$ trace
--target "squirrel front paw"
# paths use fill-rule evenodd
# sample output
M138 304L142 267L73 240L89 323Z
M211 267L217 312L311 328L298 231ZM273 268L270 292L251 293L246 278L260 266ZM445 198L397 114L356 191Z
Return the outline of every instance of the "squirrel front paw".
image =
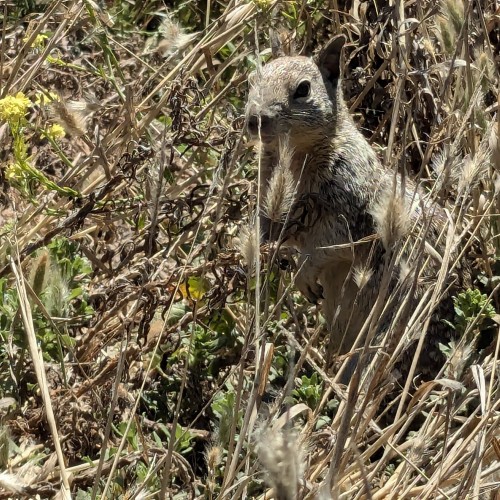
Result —
M295 280L295 284L298 290L305 296L307 300L314 304L317 304L319 300L324 298L323 293L323 288L319 282L314 278L308 277L299 272Z

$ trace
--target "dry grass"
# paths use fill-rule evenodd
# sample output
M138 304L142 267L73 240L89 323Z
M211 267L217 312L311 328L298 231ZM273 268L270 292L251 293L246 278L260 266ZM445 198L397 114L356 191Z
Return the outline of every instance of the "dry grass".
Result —
M161 2L55 1L6 2L1 6L0 99L23 94L31 101L24 117L0 104L0 201L0 498L278 498L283 499L500 498L499 284L500 280L500 111L500 10L496 2L451 0L411 2L270 2L264 1L176 2L169 12ZM258 161L242 134L247 74L269 56L267 32L271 26L291 30L297 49L309 52L340 31L347 36L345 92L351 112L386 164L415 179L446 207L450 223L442 229L444 255L420 243L412 250L421 256L420 279L426 279L426 260L440 259L440 272L411 314L387 290L386 279L400 256L397 250L388 261L378 300L355 345L361 360L347 387L340 383L351 356L328 361L328 343L320 311L293 290L294 261L259 243L256 219ZM438 306L449 274L458 272L462 252L474 266L477 294L457 303L459 340L447 348L448 361L435 380L423 382L414 372L431 315ZM410 371L404 387L393 388L392 370L411 339ZM399 311L383 339L372 338L386 307ZM370 279L370 269L356 269L353 274L360 283ZM285 198L277 209L282 219L289 200ZM408 224L397 247L403 251ZM388 223L394 230L398 213Z

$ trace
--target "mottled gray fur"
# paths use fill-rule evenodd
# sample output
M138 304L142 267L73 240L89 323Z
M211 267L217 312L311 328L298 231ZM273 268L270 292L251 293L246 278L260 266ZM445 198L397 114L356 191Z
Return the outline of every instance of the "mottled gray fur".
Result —
M280 231L285 244L296 249L300 255L296 286L312 301L323 298L323 309L339 352L345 352L350 349L377 297L385 258L395 242L380 240L349 246L349 243L377 234L375 214L391 199L400 198L417 243L425 239L435 244L439 227L444 227L445 216L441 208L425 200L409 179L403 184L393 171L382 166L374 151L357 128L348 112L342 94L340 74L340 57L345 38L338 35L314 59L306 57L279 57L266 64L250 78L250 90L246 112L248 132L260 140L262 192L264 198L274 171L279 163L280 145L285 137L293 152L290 167L296 186L295 201L286 225L272 224L263 215L262 224L265 239L275 239ZM353 268L365 266L373 270L373 277L361 291L351 276ZM399 286L401 265L398 265L391 281L391 290ZM435 274L438 262L430 264L428 275ZM441 328L442 323L434 321L435 328ZM335 245L344 247L324 249Z

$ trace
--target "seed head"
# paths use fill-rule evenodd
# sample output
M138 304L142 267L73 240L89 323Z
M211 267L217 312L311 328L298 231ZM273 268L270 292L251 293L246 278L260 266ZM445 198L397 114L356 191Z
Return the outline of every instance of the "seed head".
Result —
M215 445L209 448L206 453L206 460L209 471L213 472L220 463L222 456L222 451L220 447Z
M263 207L265 216L272 222L279 223L284 221L292 206L295 194L295 185L293 176L290 167L293 150L288 143L288 139L285 139L279 143L280 156L278 165L271 178L264 202Z
M492 152L491 152L488 139L489 134L486 134L474 156L469 155L464 158L461 167L462 167L457 174L459 175L458 182L458 193L461 194L470 192L470 190L476 187L488 172L489 164L489 160Z
M255 228L250 226L241 226L238 239L236 240L237 248L241 254L245 263L249 269L253 268L258 251L257 241L260 241L260 236L258 239L255 234Z
M389 249L394 247L394 245L407 235L410 228L410 213L403 195L393 191L397 190L388 189L379 199L376 204L372 207L371 212L375 222L376 230L382 241L385 248Z
M0 488L5 492L14 493L19 495L23 495L26 493L25 488L26 485L23 483L17 475L7 472L0 472Z
M85 101L81 100L77 101L66 101L62 99L59 101L53 101L51 104L51 113L55 121L70 135L77 137L85 135L87 127L87 122L90 117L92 109L91 105Z
M371 278L373 274L373 270L365 266L361 266L353 268L353 278L360 291L364 288Z
M170 56L182 50L190 43L194 36L194 35L186 33L180 24L170 18L166 18L161 24L158 29L158 37L149 46L153 45L152 50L156 51L164 57Z
M298 485L304 471L304 455L299 442L298 437L294 431L282 430L269 428L262 431L258 434L256 448L259 459L266 473L269 484L275 489L276 497L286 500L293 500L297 498Z

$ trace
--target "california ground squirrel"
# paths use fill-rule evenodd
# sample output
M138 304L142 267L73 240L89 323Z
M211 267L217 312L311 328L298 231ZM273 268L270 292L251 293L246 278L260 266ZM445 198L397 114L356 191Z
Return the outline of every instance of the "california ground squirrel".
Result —
M313 302L323 297L323 311L332 331L337 352L346 353L352 346L380 291L380 282L388 253L394 249L398 233L402 240L410 233L414 234L413 244L432 249L446 220L444 210L426 199L408 178L404 182L391 170L382 166L375 153L353 122L344 101L341 86L341 52L346 39L341 35L333 38L315 58L282 56L267 63L250 78L250 91L246 110L247 128L250 135L260 140L261 198L265 201L270 189L270 181L279 169L287 169L293 179L293 202L289 211L279 220L270 221L264 206L261 221L265 239L276 239L281 233L281 240L298 251L300 255L296 286ZM401 286L407 269L416 267L417 259L407 251L392 272L389 288L393 291ZM439 252L435 252L426 278L435 277L439 263ZM430 329L443 329L443 322L436 318ZM356 272L366 274L356 281ZM452 315L452 304L447 302L446 306ZM436 352L438 339L434 334ZM407 288L413 286L409 278Z

